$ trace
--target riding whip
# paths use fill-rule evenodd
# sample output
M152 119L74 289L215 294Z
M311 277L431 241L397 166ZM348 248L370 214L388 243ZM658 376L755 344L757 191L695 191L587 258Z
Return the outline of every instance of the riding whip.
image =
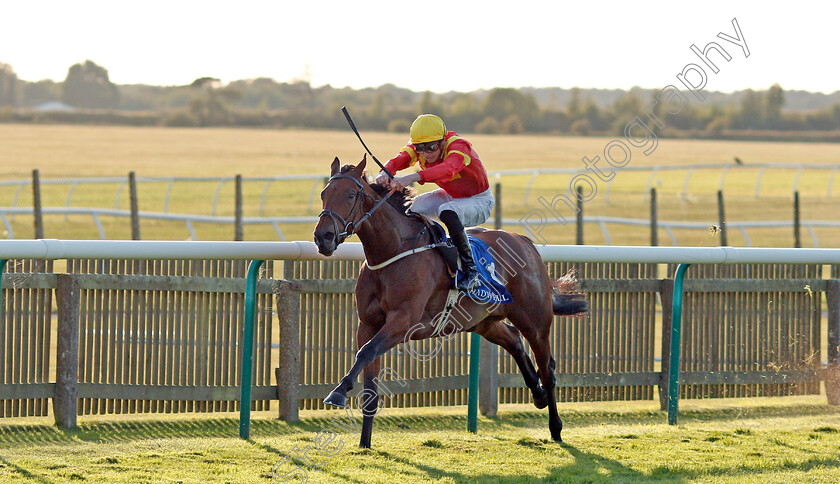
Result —
M389 172L379 161L373 154L366 145L361 136L355 124L350 116L348 111L344 105L341 109L351 128L354 132L367 152L386 174L392 179L394 178L394 175Z

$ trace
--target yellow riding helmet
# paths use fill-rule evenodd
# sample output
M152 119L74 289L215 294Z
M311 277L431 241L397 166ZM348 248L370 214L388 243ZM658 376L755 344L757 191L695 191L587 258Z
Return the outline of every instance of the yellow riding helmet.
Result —
M410 135L412 144L436 141L444 138L447 132L444 122L440 117L432 114L422 114L415 119L410 128Z

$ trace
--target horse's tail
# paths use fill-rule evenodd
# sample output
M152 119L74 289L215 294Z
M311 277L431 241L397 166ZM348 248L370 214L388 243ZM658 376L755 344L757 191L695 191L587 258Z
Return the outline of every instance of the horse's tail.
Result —
M588 311L589 305L584 293L580 290L575 271L572 269L558 279L552 282L553 298L552 296L553 313L556 315L584 317Z

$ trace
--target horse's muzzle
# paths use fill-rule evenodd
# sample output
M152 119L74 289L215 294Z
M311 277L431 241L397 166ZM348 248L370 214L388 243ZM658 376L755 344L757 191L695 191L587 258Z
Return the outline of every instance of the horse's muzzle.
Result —
M328 231L321 233L315 230L314 236L314 240L318 248L319 253L325 256L330 256L337 249L337 237L332 231Z

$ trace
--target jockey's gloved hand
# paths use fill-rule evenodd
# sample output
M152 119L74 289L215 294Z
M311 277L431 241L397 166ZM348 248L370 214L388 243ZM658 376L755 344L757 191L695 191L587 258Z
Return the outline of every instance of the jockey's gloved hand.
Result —
M375 180L376 183L383 186L390 187L390 179L389 175L385 172L384 171L380 171Z

